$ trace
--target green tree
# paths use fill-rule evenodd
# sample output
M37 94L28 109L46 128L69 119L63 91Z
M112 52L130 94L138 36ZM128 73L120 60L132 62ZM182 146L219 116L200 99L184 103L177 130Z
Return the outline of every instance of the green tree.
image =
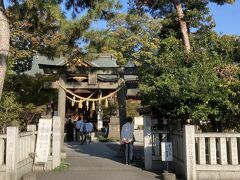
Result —
M13 52L16 52L20 47L21 53L17 54L21 61L25 61L24 58L31 59L31 52L28 52L35 49L29 48L27 43L40 49L46 54L50 53L52 56L52 52L48 48L55 50L57 46L56 45L62 37L58 33L56 28L59 22L62 28L64 37L68 37L68 39L64 42L69 45L78 45L79 40L83 31L89 28L92 20L96 20L100 18L110 18L113 14L111 11L113 7L117 7L120 5L113 0L94 1L92 0L83 0L79 1L71 0L59 1L45 0L47 1L31 0L22 1L12 0L15 10L19 10L24 14L18 13L19 16L16 17L16 21L24 21L27 17L27 21L23 23L23 29L15 24L11 27L15 31L23 31L27 32L25 37L21 37L21 32L15 34L15 39L13 38L13 44L15 44L17 49L13 49ZM0 99L2 94L3 85L7 68L9 48L10 29L3 0L0 0L0 43ZM65 3L67 10L71 10L71 7L73 7L73 14L74 16L78 13L86 11L82 16L76 19L72 20L67 23L61 21L62 15L56 7L57 3ZM28 32L34 33L38 33L38 30L40 30L42 36L46 29L43 28L44 26L50 28L50 33L42 38L42 37L37 34L37 36L32 35ZM32 26L33 24L38 26L29 31L26 31L28 26ZM15 17L10 13L9 15L14 19ZM32 13L34 18L30 19ZM19 41L16 37L20 37ZM47 20L47 25L44 20ZM19 9L15 7L22 7ZM14 57L14 53L13 54L12 57Z
M4 94L1 105L0 106L0 128L3 133L6 132L6 127L9 126L18 126L20 125L22 120L23 120L21 114L23 110L23 106L20 104L16 102L16 95L12 92L11 92Z
M175 29L176 34L181 34L182 40L184 47L185 52L187 55L191 52L191 48L189 34L191 28L206 28L206 22L208 26L211 22L211 16L208 15L209 10L207 6L209 2L213 2L222 5L226 3L232 3L236 2L233 0L220 0L198 1L187 1L175 0L171 1L165 0L161 1L149 0L135 0L132 4L131 2L132 7L131 11L135 11L142 13L144 10L150 12L154 17L161 18L165 17L165 23L162 25L166 25L167 29L165 30L171 29Z
M159 36L160 31L159 28L160 20L151 18L147 15L129 14L124 14L120 13L120 14L115 15L115 17L108 21L107 30L98 31L94 30L89 31L84 34L87 40L89 40L89 44L87 48L88 52L101 53L112 53L117 59L119 65L126 65L130 61L135 63L138 65L143 61L147 59L151 59L158 54L159 44L160 41Z
M183 48L181 33L178 25L175 21L174 7L165 9L164 13L170 13L164 18L160 19L160 11L154 10L153 18L143 12L137 12L139 8L131 8L128 14L119 14L108 22L108 29L100 31L91 31L85 34L90 39L89 48L89 52L113 52L121 64L125 64L129 61L134 61L140 71L140 96L143 104L149 104L157 108L162 118L189 120L202 126L203 122L211 124L212 130L222 130L221 126L233 128L239 113L238 102L239 67L234 63L239 61L239 57L236 55L239 48L239 37L235 36L221 36L212 31L214 24L208 13L207 2L192 1L188 3L188 8L192 9L191 13L184 8L185 18L189 28L193 27L198 28L196 32L190 34L191 46L192 53L187 56L188 63L186 64L186 57Z
M9 67L18 73L26 71L31 69L31 65L34 55L39 54L48 56L49 58L63 54L72 49L64 43L68 38L62 34L61 29L61 25L67 22L66 21L62 13L58 4L56 2L55 4L41 1L35 1L31 4L26 2L20 4L16 4L12 6L7 9L7 16L11 23L10 26L11 33L10 42L10 56Z

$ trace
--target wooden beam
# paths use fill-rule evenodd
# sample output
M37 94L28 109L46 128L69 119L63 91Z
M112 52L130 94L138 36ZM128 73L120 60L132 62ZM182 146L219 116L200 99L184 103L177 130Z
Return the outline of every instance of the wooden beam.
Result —
M45 74L58 74L77 75L86 75L89 73L95 73L98 75L118 75L122 73L125 75L137 75L138 73L136 68L134 67L127 67L123 68L117 67L71 67L67 66L49 65L39 64L39 68L43 70Z
M117 89L119 85L118 83L114 82L101 82L95 85L88 84L88 82L80 82L76 83L72 82L74 83L67 82L66 84L65 82L65 88L70 89ZM47 89L58 89L59 86L58 86L57 82L45 82L44 84L44 88Z

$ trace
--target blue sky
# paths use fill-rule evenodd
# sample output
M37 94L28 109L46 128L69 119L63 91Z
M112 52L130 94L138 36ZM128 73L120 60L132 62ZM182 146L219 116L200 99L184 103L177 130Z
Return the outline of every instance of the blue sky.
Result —
M211 13L216 24L215 31L220 34L227 34L236 35L240 35L240 0L236 0L236 1L233 5L225 4L221 6L214 3L210 3L209 6ZM99 21L94 23L93 23L92 27L99 29L105 28L106 24L104 21ZM121 1L126 7L126 0L121 0ZM127 8L125 7L123 7L123 8L125 12Z
M240 35L240 0L236 0L236 2L232 5L224 4L226 5L220 6L213 3L209 5L211 12L216 23L216 25L215 30L220 34L225 34ZM102 21L92 24L98 29L100 29L105 27L105 23ZM9 5L9 0L4 0L5 4L8 5ZM125 6L126 6L126 0L121 0ZM126 11L126 7L125 7L124 8Z
M221 6L214 4L210 4L210 6L209 6L214 19L216 23L216 25L215 30L219 33L227 34L240 35L240 0L236 0L236 2L232 5L225 5Z

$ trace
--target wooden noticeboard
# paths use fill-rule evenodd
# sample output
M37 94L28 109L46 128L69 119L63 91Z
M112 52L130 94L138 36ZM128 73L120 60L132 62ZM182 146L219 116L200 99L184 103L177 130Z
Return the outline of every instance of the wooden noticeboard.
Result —
M40 163L47 163L48 159L49 152L50 148L50 142L52 126L52 119L41 119L39 120L38 129L37 138L36 151L35 164Z

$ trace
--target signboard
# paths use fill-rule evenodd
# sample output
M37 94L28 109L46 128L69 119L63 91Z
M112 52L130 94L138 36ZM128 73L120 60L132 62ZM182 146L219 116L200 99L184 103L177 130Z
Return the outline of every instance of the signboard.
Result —
M35 163L45 163L47 162L50 148L51 128L52 130L52 119L41 119L39 120L38 131L37 137L36 152Z
M171 161L173 160L172 151L172 142L161 142L161 149L162 155L161 153L162 159L162 161Z

